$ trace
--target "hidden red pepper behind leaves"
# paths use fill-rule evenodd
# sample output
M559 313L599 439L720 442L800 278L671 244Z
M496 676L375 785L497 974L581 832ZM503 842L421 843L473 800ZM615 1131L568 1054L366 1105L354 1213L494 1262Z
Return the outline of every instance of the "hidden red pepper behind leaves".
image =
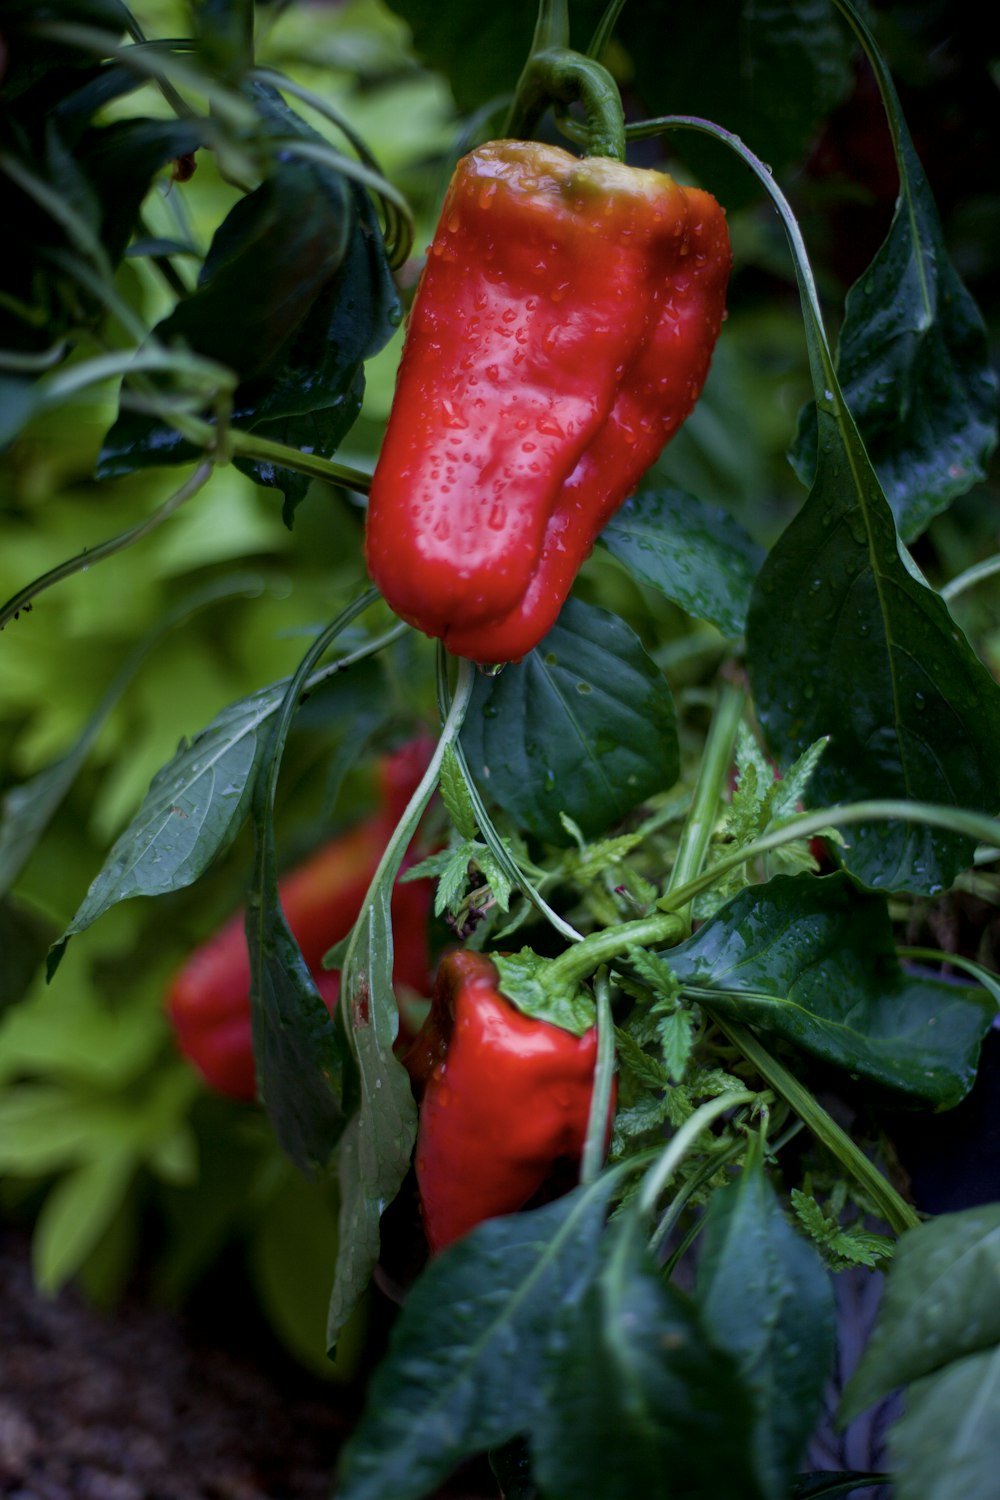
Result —
M596 537L688 415L702 389L723 316L731 253L723 211L709 193L681 187L666 175L601 158L578 159L559 147L505 140L481 147L458 163L410 316L392 411L371 488L366 545L371 576L395 612L460 655L485 663L519 659L547 633Z
M580 1160L587 1134L597 1052L596 1027L579 1037L547 1022L524 1015L500 992L498 971L487 955L461 949L445 956L439 965L431 1011L404 1061L421 1097L415 1166L425 1230L431 1253L437 1253L483 1220L519 1210L543 1187L553 1168L563 1159Z
M282 908L319 992L331 1013L338 997L340 973L320 967L325 953L351 931L383 851L433 752L434 741L422 735L381 760L375 772L381 806L375 814L335 838L278 882ZM168 991L167 1006L182 1051L216 1091L242 1100L255 1098L255 1076L249 994L250 970L242 911L188 958ZM394 945L394 983L426 996L431 986L428 927L434 882L422 880L396 884L391 905Z

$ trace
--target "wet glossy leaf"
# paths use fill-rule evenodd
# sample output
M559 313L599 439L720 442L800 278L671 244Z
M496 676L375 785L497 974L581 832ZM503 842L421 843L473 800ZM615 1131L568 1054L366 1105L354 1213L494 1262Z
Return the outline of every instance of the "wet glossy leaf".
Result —
M919 1380L954 1362L976 1354L993 1354L1000 1343L1000 1298L985 1293L1000 1279L1000 1204L986 1204L957 1213L946 1214L903 1235L896 1248L876 1326L860 1364L844 1393L843 1414L849 1420L898 1386Z
M694 618L709 620L728 636L742 634L753 581L765 555L732 517L719 507L705 505L680 489L644 489L627 501L602 532L600 540L636 578L657 588Z
M814 486L801 511L772 549L755 583L747 624L748 663L758 715L772 752L784 766L823 735L831 738L812 785L816 801L832 803L869 798L907 799L994 813L1000 804L1000 689L953 621L943 600L917 577L899 553L892 516L853 424L835 392L820 417L820 457ZM893 890L935 893L971 861L973 843L963 835L913 824L852 825L843 857L847 868L865 883Z
M752 1457L752 1413L749 1395L729 1354L714 1346L691 1301L665 1279L648 1254L637 1220L632 1215L609 1233L600 1273L591 1280L581 1300L561 1317L562 1331L550 1359L546 1383L531 1424L532 1459L545 1500L574 1500L583 1495L600 1495L603 1500L635 1500L636 1496L664 1494L754 1500L770 1493L759 1484Z
M345 1449L337 1494L341 1500L416 1500L437 1486L464 1457L503 1443L528 1429L538 1415L538 1384L556 1329L556 1312L573 1307L596 1270L609 1186L607 1179L588 1189L580 1189L540 1209L486 1222L433 1260L410 1291L391 1337L388 1353L372 1379L367 1407L355 1434Z
M904 539L919 535L934 516L986 475L986 464L997 442L998 385L982 317L949 258L936 206L887 71L879 70L896 144L900 191L890 232L871 264L847 295L836 366L843 391ZM817 464L816 406L810 404L802 413L792 463L807 484Z
M747 1163L734 1185L713 1195L707 1210L702 1251L698 1264L697 1303L705 1326L717 1347L731 1353L755 1406L753 1450L756 1470L764 1494L785 1497L822 1407L824 1389L833 1365L835 1325L833 1294L828 1276L814 1247L790 1226L758 1162Z
M780 876L740 893L699 929L696 935L664 956L684 987L709 1009L776 1034L846 1071L942 1108L957 1103L972 1085L981 1042L996 1009L984 991L904 972L895 959L892 932L883 900L857 893L843 875L822 878Z
M496 802L533 833L558 846L572 841L559 815L564 812L589 836L605 831L647 796L672 786L679 768L674 706L667 683L629 626L612 614L572 598L565 604L555 627L521 664L507 666L498 677L479 680L461 737L470 769L485 797Z
M263 827L261 812L255 809L258 852L245 915L251 979L250 997L258 1093L266 1108L275 1136L285 1153L307 1175L326 1165L346 1122L342 1102L345 1059L342 1039L318 991L279 904L273 832L269 822Z
M281 704L286 684L276 683L222 711L190 744L183 744L175 757L156 775L135 818L116 841L71 923L51 951L49 969L52 974L70 937L83 930L117 902L136 896L161 895L193 883L235 836L248 813L254 773L261 747L261 732Z
M993 1500L997 1491L997 1434L1000 1427L1000 1348L962 1357L935 1374L922 1378L908 1389L905 1410L890 1433L889 1449L894 1475L896 1500Z

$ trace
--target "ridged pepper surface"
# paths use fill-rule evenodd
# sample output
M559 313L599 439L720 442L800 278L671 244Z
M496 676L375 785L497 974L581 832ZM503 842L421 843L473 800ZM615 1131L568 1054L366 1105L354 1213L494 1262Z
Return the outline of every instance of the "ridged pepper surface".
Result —
M470 153L456 168L411 311L392 410L370 493L366 546L370 575L396 613L461 656L486 663L520 659L548 632L597 536L690 412L704 383L723 315L731 255L724 213L710 193L682 187L668 176L600 157L579 159L556 146L499 140Z
M542 1020L523 1015L500 991L498 971L487 955L462 949L446 955L439 964L431 1010L404 1061L421 1097L415 1167L425 1231L431 1253L437 1253L483 1220L519 1210L542 1188L557 1162L581 1158L587 1134L597 1052L596 1027L580 1037Z
M421 735L381 761L376 773L380 807L373 815L334 838L279 881L279 896L284 914L324 1003L332 1011L339 993L340 972L321 968L323 955L349 932L359 913L372 878L397 821L420 780L433 750L433 741ZM256 1097L250 1004L250 969L242 911L190 955L170 986L166 1002L180 1049L216 1091L240 1100ZM396 883L391 905L394 946L394 983L426 996L432 985L428 930L433 881Z

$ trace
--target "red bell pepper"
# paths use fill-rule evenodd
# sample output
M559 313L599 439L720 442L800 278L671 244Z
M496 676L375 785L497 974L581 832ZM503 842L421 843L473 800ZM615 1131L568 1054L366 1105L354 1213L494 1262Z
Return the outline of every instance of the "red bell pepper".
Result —
M681 187L663 174L532 142L500 141L481 147L458 163L410 316L391 416L371 487L366 542L370 574L395 612L457 653L483 663L519 659L547 633L597 535L692 409L703 384L723 316L731 254L723 211L709 193Z
M380 762L376 775L381 803L378 812L335 838L279 882L279 897L286 918L324 1002L332 1012L339 992L339 972L321 968L323 955L349 932L359 913L376 868L401 813L425 771L435 743L423 735ZM250 973L243 914L239 912L189 957L169 988L167 1006L181 1050L217 1091L242 1100L255 1098L255 1077L249 997ZM425 996L431 987L428 927L434 882L422 880L395 885L391 906L394 943L394 984Z
M524 1015L500 992L498 972L488 955L462 950L447 954L439 964L431 1010L404 1061L421 1097L415 1165L425 1231L431 1253L436 1253L486 1219L521 1209L541 1189L559 1162L580 1160L587 1135L597 1051L596 1026L579 1037L550 1023Z

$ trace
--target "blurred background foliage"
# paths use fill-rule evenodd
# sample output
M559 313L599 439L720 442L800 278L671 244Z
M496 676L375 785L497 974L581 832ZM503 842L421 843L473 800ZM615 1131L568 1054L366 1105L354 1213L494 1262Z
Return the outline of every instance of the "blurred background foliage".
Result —
M293 671L312 634L363 587L362 510L347 493L315 480L287 528L278 496L228 466L166 523L132 546L46 591L0 637L0 790L7 796L93 734L79 774L0 908L0 1211L35 1226L36 1275L49 1291L76 1273L97 1300L111 1301L139 1264L160 1296L183 1299L224 1253L239 1258L274 1324L303 1360L319 1369L334 1221L323 1187L302 1182L282 1160L257 1109L213 1098L174 1050L163 1010L164 988L183 957L240 904L250 861L248 834L194 887L154 903L122 903L72 943L52 985L44 984L44 947L68 923L115 836L132 816L157 768L228 703ZM887 232L897 189L890 142L873 80L826 1L734 0L681 13L662 0L625 7L608 57L632 117L691 110L733 129L773 167L795 206L833 328L847 290ZM312 89L348 120L416 211L415 251L396 278L408 298L456 155L497 126L532 40L534 0L516 0L491 10L419 0L257 5L257 59ZM635 159L702 182L728 204L735 256L729 318L702 402L660 464L669 481L734 514L761 545L772 542L803 496L785 456L809 386L798 301L780 227L747 174L714 145L681 138L638 146ZM1000 194L995 155L1000 95L995 28L980 8L931 0L874 6L872 14L940 208L950 251L998 337ZM117 412L117 386L110 380L32 419L0 456L0 596L6 598L62 561L152 516L178 483L176 470L149 468L118 479L95 480L96 456ZM282 774L279 859L291 863L371 803L370 755L433 716L432 654L409 638L373 667L324 693L298 718ZM722 639L634 581L600 548L583 572L577 591L628 618L668 671L694 745L700 686ZM187 181L167 162L144 201L142 235L187 241L200 257L239 193L204 149ZM915 549L919 563L937 584L998 549L996 471L934 523ZM368 364L363 412L337 453L338 461L370 470L389 407L401 333ZM130 255L117 272L118 291L148 329L170 312L175 294L150 255ZM231 8L144 0L134 8L147 37L179 37ZM989 665L1000 670L1000 604L988 586L962 595L960 618ZM107 104L101 119L169 118L169 103L152 83ZM597 0L572 5L575 45L585 46L604 6ZM194 254L172 257L173 275L191 289L199 263ZM350 1373L361 1334L343 1342L342 1371ZM117 679L119 689L97 721L95 707Z

